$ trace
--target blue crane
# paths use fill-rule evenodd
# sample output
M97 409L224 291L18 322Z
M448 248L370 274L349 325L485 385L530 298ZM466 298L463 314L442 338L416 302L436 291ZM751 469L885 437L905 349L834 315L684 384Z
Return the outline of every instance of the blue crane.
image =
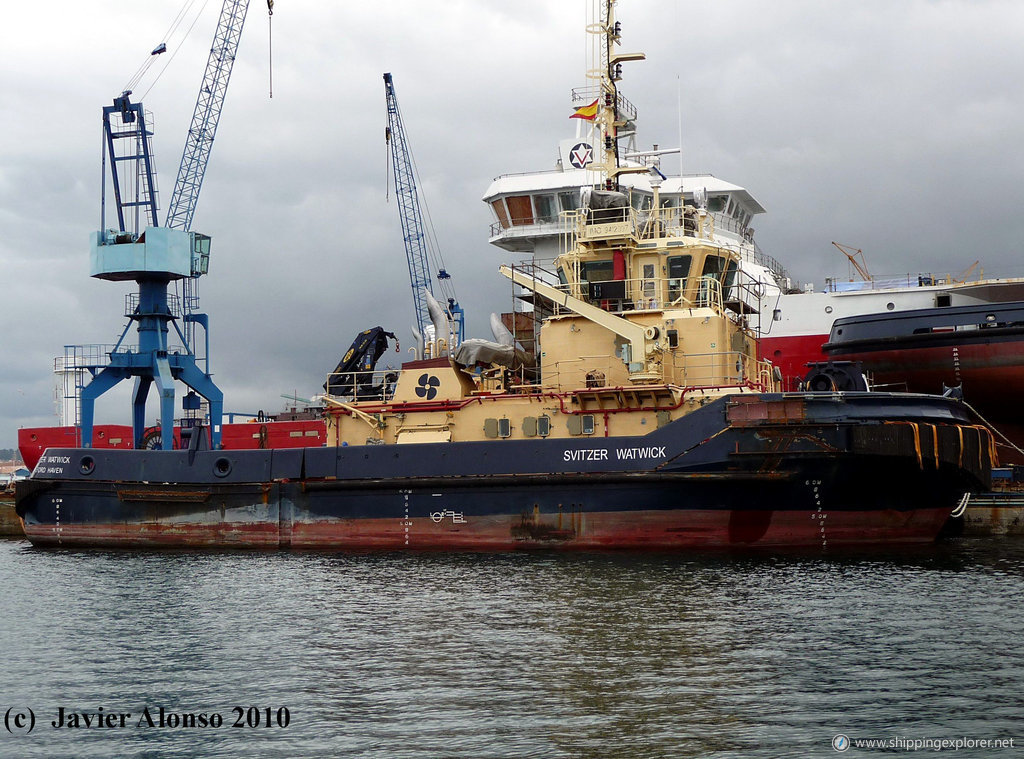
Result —
M427 328L431 323L426 293L433 295L432 278L425 230L410 150L408 146L391 74L386 72L384 76L388 121L386 139L390 146L393 171L406 252L418 331L425 336ZM441 264L437 269L436 275L445 298L448 311L456 327L457 340L461 342L464 335L464 312L457 302L449 274ZM443 334L435 337L447 339Z
M135 377L133 397L133 441L136 448L145 445L145 408L149 390L155 383L160 403L158 447L173 448L175 381L181 381L192 390L183 399L184 410L194 413L200 409L200 396L209 402L210 446L219 447L224 395L214 383L209 369L208 316L195 311L198 300L196 282L208 270L210 237L191 231L191 224L238 47L249 0L224 0L164 227L159 227L156 217L156 191L149 144L153 132L147 127L142 103L131 103L129 89L104 109L105 159L109 154L119 230L102 230L92 235L91 277L114 281L137 281L139 294L128 296L125 313L129 321L105 363L87 363L79 367L90 372L91 380L80 389L82 446L91 448L95 400L123 380ZM193 347L195 324L202 325L207 336L206 365L200 370ZM169 283L183 281L183 303L168 297ZM185 352L171 349L168 339L173 328ZM125 341L133 324L138 334L138 346L129 346ZM199 445L199 435L192 434L189 442ZM167 47L161 44L152 55L162 53ZM184 330L177 324L181 316Z

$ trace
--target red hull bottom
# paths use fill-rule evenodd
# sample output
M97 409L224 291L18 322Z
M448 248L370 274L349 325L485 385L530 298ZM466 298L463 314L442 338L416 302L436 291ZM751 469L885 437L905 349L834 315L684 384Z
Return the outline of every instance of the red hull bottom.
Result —
M1024 346L1019 342L990 344L980 343L938 347L851 353L840 356L843 360L861 361L867 370L872 372L876 384L890 384L904 386L910 392L940 394L944 387L963 386L965 399L983 412L1002 419L1024 422L1024 411L1011 400L1024 392Z
M26 533L35 545L62 546L180 548L330 549L514 551L528 549L580 550L626 549L659 550L750 547L820 547L869 544L933 542L949 515L948 507L908 511L886 510L828 512L806 511L743 511L709 510L677 512L603 512L566 515L563 523L551 522L539 526L525 517L492 516L471 518L471 524L436 523L430 519L383 519L329 520L280 524L276 521L202 523L198 522L40 525L26 524Z

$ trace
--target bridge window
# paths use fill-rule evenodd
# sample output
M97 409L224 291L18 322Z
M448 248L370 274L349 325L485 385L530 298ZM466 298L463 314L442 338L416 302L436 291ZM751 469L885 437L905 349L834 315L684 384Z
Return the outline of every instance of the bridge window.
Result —
M557 209L554 195L537 195L533 197L536 210L537 221L541 223L557 221Z
M728 201L728 196L724 195L716 195L708 198L708 210L713 213L725 211Z
M492 202L492 206L503 229L509 229L509 221L505 206L504 199L499 199Z
M705 260L702 272L702 276L712 275L717 277L723 286L723 292L733 285L737 271L737 262L724 257L712 255L708 255Z
M613 279L614 274L613 261L608 260L598 261L582 262L580 265L582 278L588 282L594 282L609 281Z
M570 211L579 209L580 205L580 200L578 192L560 192L558 196L562 212L563 211Z
M506 201L513 226L529 225L534 223L533 213L531 199L529 195L521 196L509 196Z
M688 255L682 256L674 256L667 258L667 271L669 280L668 285L668 296L670 303L678 300L682 294L686 284L686 280L689 274L692 261L692 257Z
M631 204L634 209L640 211L648 210L652 207L653 198L651 195L633 190L631 193Z

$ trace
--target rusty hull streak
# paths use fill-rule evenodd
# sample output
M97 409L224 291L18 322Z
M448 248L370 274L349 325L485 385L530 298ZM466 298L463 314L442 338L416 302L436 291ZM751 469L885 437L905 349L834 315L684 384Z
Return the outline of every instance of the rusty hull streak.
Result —
M120 502L154 502L177 503L204 503L211 495L213 491L207 490L139 490L126 488L117 490L117 496Z

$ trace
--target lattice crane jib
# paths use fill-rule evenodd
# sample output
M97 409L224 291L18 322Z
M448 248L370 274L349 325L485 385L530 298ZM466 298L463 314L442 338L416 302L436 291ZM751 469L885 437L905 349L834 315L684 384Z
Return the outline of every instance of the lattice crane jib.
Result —
M418 329L422 335L431 323L426 292L433 294L423 221L419 208L415 178L403 124L391 75L387 72L384 76L387 106L388 124L387 138L390 146L393 172L406 253Z
M429 242L423 216L413 161L398 103L391 74L385 72L384 77L388 122L386 137L389 147L412 292L417 325L420 335L426 335L431 322L427 293L434 296L433 279L437 279L444 296L442 303L454 325L456 342L461 342L464 336L464 313L457 301L450 277L438 255L436 269L431 265ZM447 336L436 336L447 340Z
M190 229L208 162L239 44L248 6L250 0L225 0L221 12L187 137L165 224L172 229Z

